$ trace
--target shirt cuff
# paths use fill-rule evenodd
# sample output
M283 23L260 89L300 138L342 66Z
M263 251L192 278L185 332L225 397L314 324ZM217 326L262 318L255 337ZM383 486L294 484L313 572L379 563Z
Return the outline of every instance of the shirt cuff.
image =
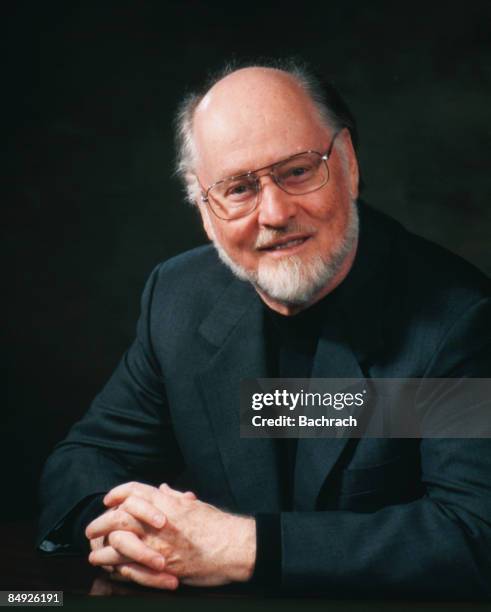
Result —
M39 545L38 549L40 553L53 555L77 555L81 553L88 553L90 550L89 540L85 537L85 529L92 520L107 510L102 501L106 493L100 493L83 498L68 514L46 537Z
M280 514L272 514L260 513L255 515L256 525L256 560L255 567L251 582L260 586L275 587L281 586L281 568L282 564L281 529Z

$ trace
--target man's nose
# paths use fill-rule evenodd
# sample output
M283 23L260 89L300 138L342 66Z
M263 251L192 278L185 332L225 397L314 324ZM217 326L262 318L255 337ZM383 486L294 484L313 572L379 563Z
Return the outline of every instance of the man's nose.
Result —
M260 195L258 221L262 226L277 227L283 227L288 224L289 220L296 216L297 206L295 201L295 197L283 191L276 183L271 175L264 175L261 179L262 181Z

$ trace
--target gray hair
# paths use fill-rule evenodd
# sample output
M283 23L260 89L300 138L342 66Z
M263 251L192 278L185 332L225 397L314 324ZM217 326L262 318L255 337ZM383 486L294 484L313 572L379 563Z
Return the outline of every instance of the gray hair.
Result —
M182 181L185 189L186 199L192 204L196 204L201 190L195 172L196 151L193 135L193 122L195 110L210 89L221 80L230 74L242 68L251 67L273 68L289 74L311 99L318 113L322 124L331 129L337 131L345 127L350 131L353 143L357 146L357 133L355 120L348 107L332 84L313 73L305 64L292 59L282 60L251 62L239 64L235 62L226 64L224 68L212 76L200 89L185 96L178 109L175 119L176 159L175 173ZM345 161L344 151L341 151L343 161Z

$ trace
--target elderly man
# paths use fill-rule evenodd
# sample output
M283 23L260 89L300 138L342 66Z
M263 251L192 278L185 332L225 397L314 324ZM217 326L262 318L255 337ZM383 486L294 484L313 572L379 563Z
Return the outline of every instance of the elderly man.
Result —
M163 589L174 589L180 584L207 586L244 582L355 596L485 597L491 595L491 448L488 440L441 439L240 439L238 390L241 379L260 377L489 377L489 282L478 271L456 257L405 231L400 225L358 201L359 170L353 143L354 124L339 98L300 70L252 66L227 73L204 91L186 100L179 115L179 170L213 245L195 249L156 267L146 286L136 340L91 408L49 458L41 484L42 513L38 546L49 553L84 549L84 533L90 545L89 561L124 579Z

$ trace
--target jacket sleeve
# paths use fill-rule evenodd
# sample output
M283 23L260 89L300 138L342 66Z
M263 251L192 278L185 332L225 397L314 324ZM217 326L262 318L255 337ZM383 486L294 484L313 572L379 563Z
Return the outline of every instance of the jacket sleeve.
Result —
M409 503L389 506L370 513L331 511L285 513L281 514L282 560L282 581L285 588L325 591L335 597L388 597L464 599L491 598L491 438L426 438L421 440L421 476L425 495ZM434 354L425 374L429 378L446 377L489 377L491 364L490 321L490 301L484 300L468 309L453 325Z
M167 409L164 386L158 363L152 348L150 326L153 292L159 271L157 267L151 275L143 292L140 317L135 341L122 358L116 370L102 391L95 399L85 416L73 426L64 440L56 446L46 463L41 477L39 494L41 511L37 542L38 548L44 552L70 553L76 551L77 546L67 535L71 531L63 528L66 520L72 521L78 508L83 508L86 499L105 492L121 483L133 480L154 483L172 479L180 470L182 459L172 431Z

